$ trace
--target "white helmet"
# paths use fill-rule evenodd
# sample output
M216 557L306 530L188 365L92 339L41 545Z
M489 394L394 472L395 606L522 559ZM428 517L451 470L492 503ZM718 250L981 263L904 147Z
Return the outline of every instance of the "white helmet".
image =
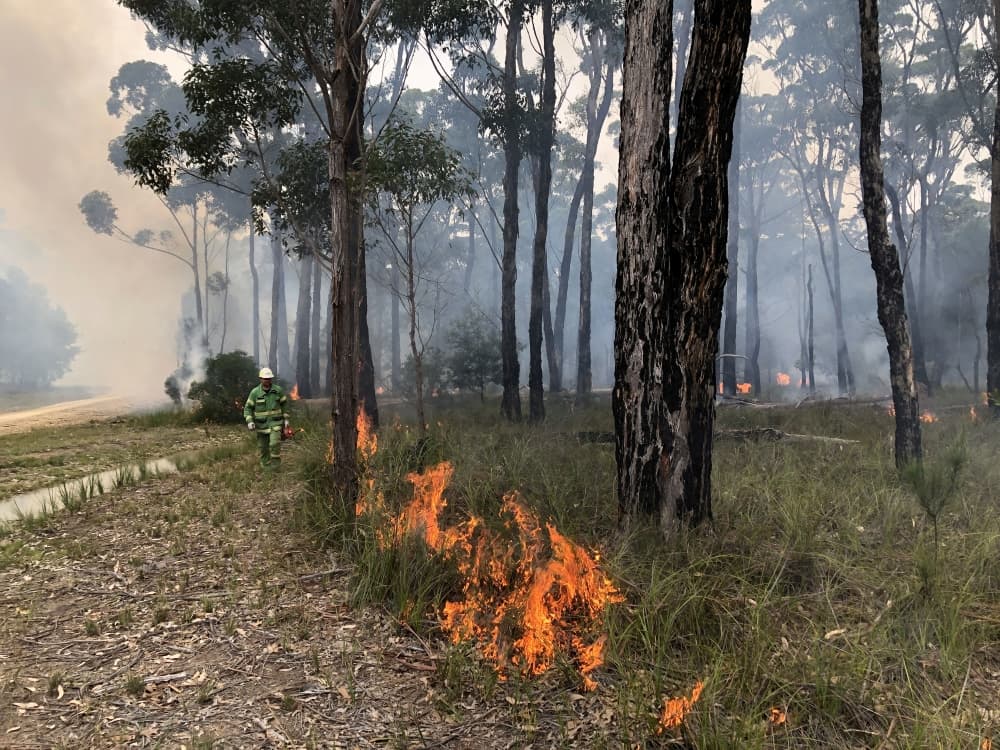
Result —
M274 377L273 373L270 368L264 367L259 372L259 379L273 379Z

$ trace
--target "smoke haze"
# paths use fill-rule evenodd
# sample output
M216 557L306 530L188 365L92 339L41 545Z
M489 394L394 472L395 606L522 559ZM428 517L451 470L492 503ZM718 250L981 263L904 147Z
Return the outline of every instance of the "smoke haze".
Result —
M44 6L30 0L4 0L0 18L0 90L4 95L4 116L0 121L4 157L0 162L0 274L10 266L20 267L34 283L46 286L51 303L61 306L78 330L81 351L62 384L97 386L137 398L162 398L162 380L176 365L176 335L180 296L187 284L188 272L176 261L153 254L88 229L77 206L82 196L93 189L108 191L117 205L123 226L165 228L169 219L153 195L133 186L130 178L117 174L107 159L107 143L121 132L122 123L107 114L108 83L123 62L142 58L168 62L146 49L143 27L112 0L46 0Z

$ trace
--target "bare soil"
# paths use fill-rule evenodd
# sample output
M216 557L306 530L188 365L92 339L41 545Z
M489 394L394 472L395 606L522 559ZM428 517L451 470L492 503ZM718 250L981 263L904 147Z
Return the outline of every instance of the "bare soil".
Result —
M381 611L348 606L349 563L325 552L289 525L297 486L291 472L260 478L250 454L225 467L209 465L91 499L78 514L65 513L13 529L0 543L0 746L8 748L205 747L444 748L589 747L613 745L613 695L573 693L553 675L549 684L483 686L484 669L470 659L456 660L452 647L402 627Z
M104 419L127 413L131 407L128 398L116 395L105 395L97 397L63 402L30 409L0 412L0 423L6 432L23 432L42 427L76 424L98 419Z

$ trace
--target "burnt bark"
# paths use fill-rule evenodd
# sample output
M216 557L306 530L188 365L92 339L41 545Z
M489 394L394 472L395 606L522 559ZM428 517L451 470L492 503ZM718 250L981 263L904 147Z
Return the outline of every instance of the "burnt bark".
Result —
M298 394L304 398L312 398L312 388L310 376L311 310L311 293L314 259L313 255L304 255L301 260L296 314L294 347L295 355L295 382L298 387Z
M669 151L669 116L673 2L632 0L626 4L626 35L618 216L618 273L616 285L615 387L613 397L620 520L626 526L640 513L656 513L665 534L681 519L693 525L711 518L711 455L714 414L715 366L726 274L728 194L727 166L731 155L733 127L749 33L750 1L696 0L690 58L681 95L673 169Z
M907 262L903 271L905 296L913 313L910 317L911 321L912 345L914 365L914 374L917 382L922 383L930 389L930 383L925 364L924 349L920 316L917 312L919 308L919 300L914 288L911 262ZM897 251L900 256L912 260L906 240L903 227L902 211L897 191L890 183L885 182L885 193L890 205L892 214L894 231L898 245Z
M521 419L521 408L519 390L519 365L517 349L515 303L515 290L517 274L516 262L518 229L518 181L521 158L520 113L517 97L517 56L524 10L524 0L512 0L505 44L505 61L503 86L504 116L504 145L505 161L504 184L502 277L501 288L501 351L503 391L501 406L502 415L513 422Z
M890 241L887 224L883 169L881 157L882 84L877 0L859 0L862 80L862 99L860 141L860 156L863 208L868 233L869 253L876 278L878 318L885 332L890 365L890 378L895 415L895 460L898 468L922 459L918 398L913 369L913 359L903 291L903 277L896 248Z
M747 256L744 267L746 272L745 315L746 313L744 379L749 383L754 394L760 394L761 384L759 363L760 343L760 329L758 267L758 259L760 240L760 227L757 218L758 214L754 212L752 216L747 247Z
M547 303L545 292L547 281L547 243L549 200L552 174L551 163L551 152L554 138L555 82L555 65L553 11L553 0L543 0L541 6L543 30L542 34L543 50L543 61L542 88L539 105L539 129L537 134L536 149L538 175L535 194L536 225L533 244L533 255L529 325L529 422L536 423L543 421L545 417L542 362L543 302Z
M814 302L814 294L812 265L810 263L808 267L807 294L807 312L806 323L808 381L810 394L815 394L816 390L815 375Z
M279 314L279 309L282 304L281 288L283 284L282 265L281 259L283 253L280 238L277 234L272 234L271 241L272 268L271 313L268 360L268 366L277 376L279 372L279 340L281 316Z
M398 264L394 263L390 273L391 294L390 339L391 361L391 374L390 381L394 393L399 393L401 385L401 356L400 333L400 279Z

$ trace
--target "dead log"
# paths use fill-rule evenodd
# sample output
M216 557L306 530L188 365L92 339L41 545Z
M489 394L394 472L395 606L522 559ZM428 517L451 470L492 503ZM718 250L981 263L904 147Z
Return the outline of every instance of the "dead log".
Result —
M765 441L770 442L786 441L791 442L820 442L838 445L858 445L861 441L826 436L789 433L770 427L758 427L758 428L727 430L716 430L715 439L728 439L759 442Z

